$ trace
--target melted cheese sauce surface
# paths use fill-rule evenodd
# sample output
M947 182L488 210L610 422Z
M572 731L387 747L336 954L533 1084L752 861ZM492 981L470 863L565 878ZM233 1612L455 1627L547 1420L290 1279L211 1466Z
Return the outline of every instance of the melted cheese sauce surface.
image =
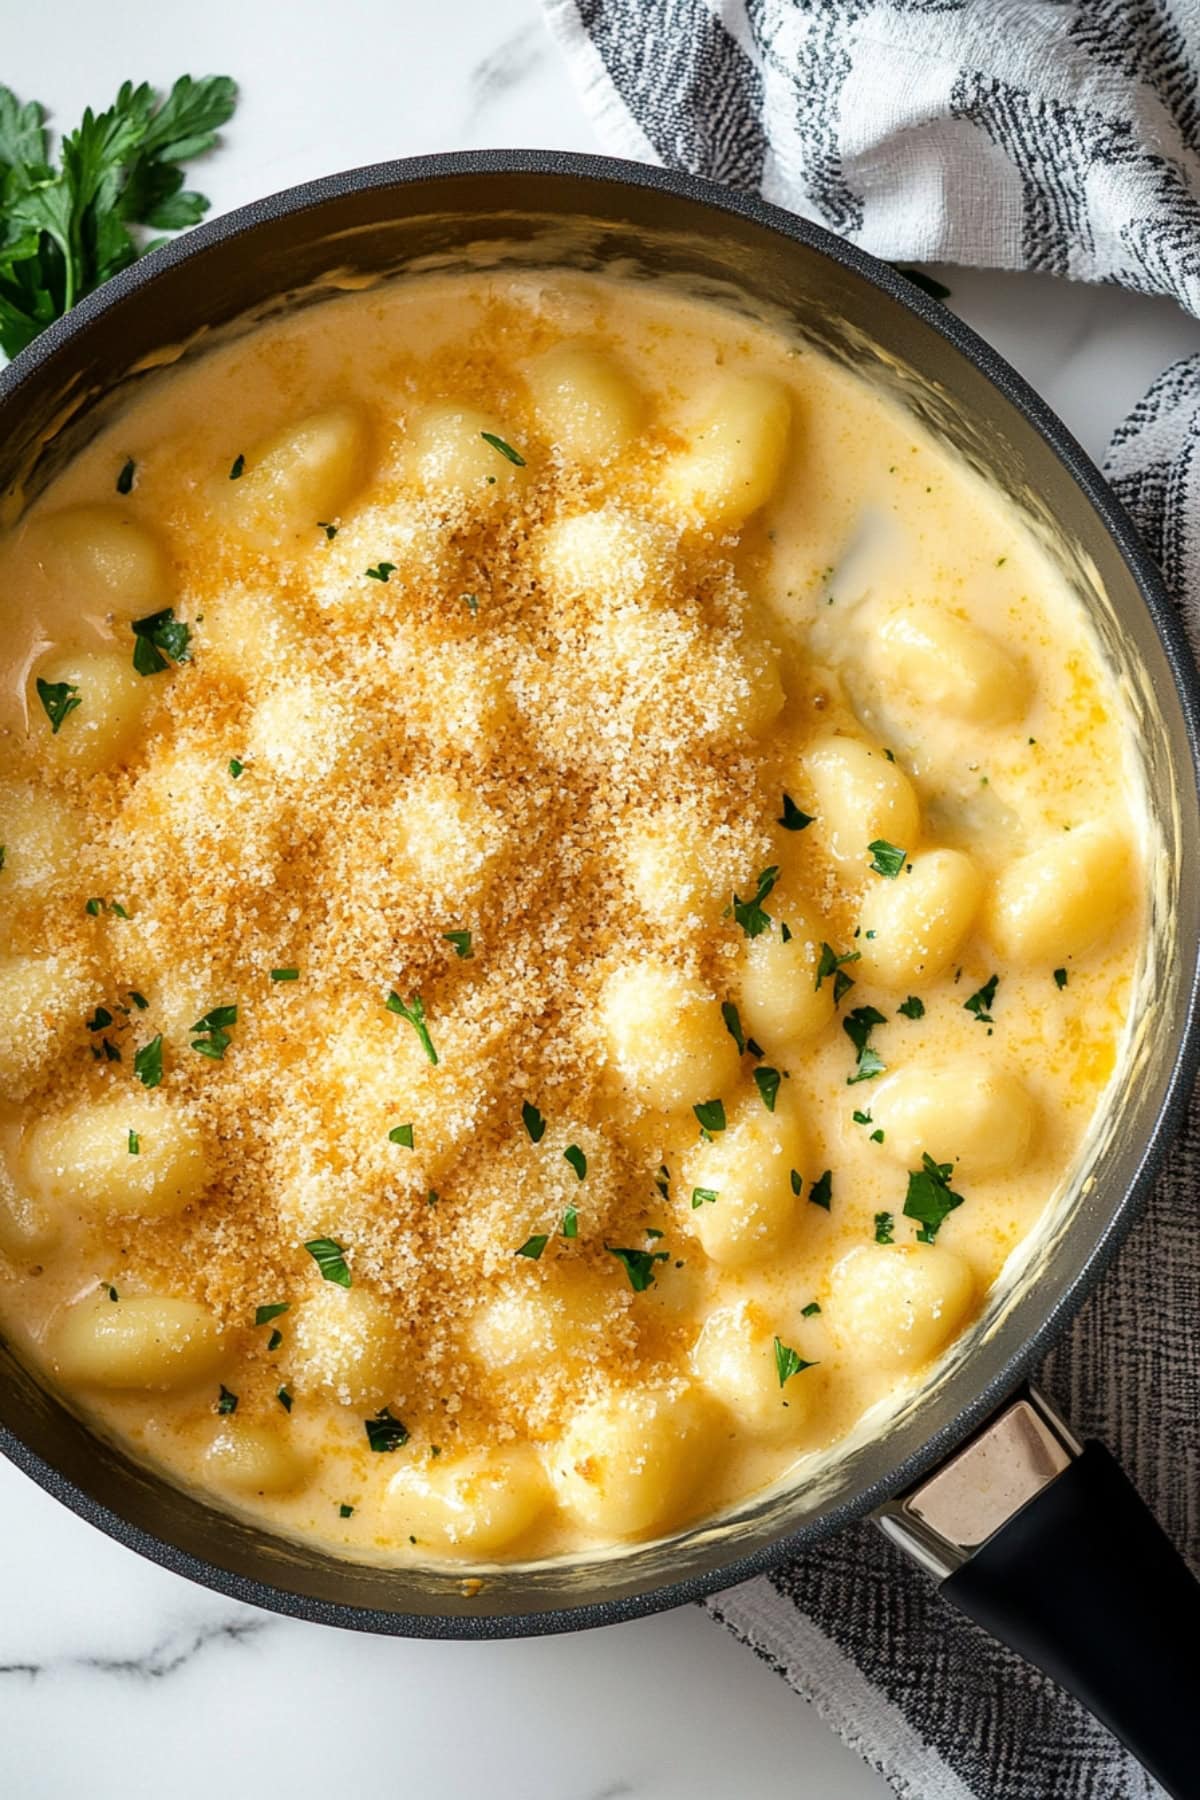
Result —
M1144 933L1136 766L1116 692L1080 607L1018 519L879 394L817 353L677 293L549 273L419 279L317 305L151 381L0 545L1 1325L92 1420L165 1469L294 1534L386 1560L530 1558L656 1534L723 1508L836 1447L866 1411L919 1387L1061 1190L1117 1067Z

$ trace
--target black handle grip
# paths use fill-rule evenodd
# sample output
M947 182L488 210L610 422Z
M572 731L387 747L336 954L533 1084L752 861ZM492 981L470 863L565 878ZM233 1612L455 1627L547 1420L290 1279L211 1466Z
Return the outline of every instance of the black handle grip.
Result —
M1088 1443L1082 1454L943 1582L941 1591L953 1604L1077 1696L1124 1743L1175 1800L1200 1800L1200 1587L1112 1456L1098 1443Z

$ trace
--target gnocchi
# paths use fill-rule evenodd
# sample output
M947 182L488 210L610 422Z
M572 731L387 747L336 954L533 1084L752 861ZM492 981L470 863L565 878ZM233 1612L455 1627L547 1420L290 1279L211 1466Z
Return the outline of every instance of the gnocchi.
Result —
M225 1362L226 1349L216 1320L206 1308L183 1298L149 1295L111 1298L105 1295L73 1304L52 1327L47 1341L50 1363L61 1382L105 1389L175 1390L212 1378Z
M859 371L672 282L544 268L490 253L485 268L424 270L286 310L141 380L0 533L0 1331L89 1422L257 1527L345 1558L418 1566L473 1595L494 1563L577 1564L695 1528L801 1478L835 1486L847 1448L922 1401L1038 1262L1024 1251L1092 1174L1096 1121L1125 1077L1147 986L1147 868L1161 869L1136 728L1087 611L1019 513Z

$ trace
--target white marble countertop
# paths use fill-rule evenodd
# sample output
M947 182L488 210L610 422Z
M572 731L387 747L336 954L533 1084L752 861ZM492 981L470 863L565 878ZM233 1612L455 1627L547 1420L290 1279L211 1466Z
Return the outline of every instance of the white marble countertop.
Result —
M118 1800L170 1793L175 1800L282 1793L296 1800L369 1794L505 1800L776 1800L808 1793L830 1800L876 1800L886 1789L770 1671L694 1609L575 1637L491 1645L429 1644L358 1637L264 1615L205 1592L140 1560L67 1513L6 1463L0 1467L0 1792L10 1800ZM209 0L184 7L179 0L60 0L25 12L6 34L4 78L23 98L38 97L69 127L87 104L102 105L127 76L167 85L180 71L233 73L244 95L223 147L193 174L218 211L327 171L423 151L501 145L600 149L531 0ZM951 273L952 304L1031 379L1094 455L1155 374L1172 359L1200 347L1200 327L1168 303L1064 285L1044 277Z

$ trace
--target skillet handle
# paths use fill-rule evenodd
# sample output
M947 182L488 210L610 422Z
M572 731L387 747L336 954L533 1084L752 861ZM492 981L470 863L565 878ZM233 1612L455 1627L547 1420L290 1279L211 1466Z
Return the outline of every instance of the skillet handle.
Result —
M891 1537L940 1577L941 1592L951 1603L1073 1693L1119 1738L1175 1800L1200 1800L1200 1586L1108 1450L1096 1442L1080 1446L1040 1394L1027 1389L947 1464L878 1519Z

